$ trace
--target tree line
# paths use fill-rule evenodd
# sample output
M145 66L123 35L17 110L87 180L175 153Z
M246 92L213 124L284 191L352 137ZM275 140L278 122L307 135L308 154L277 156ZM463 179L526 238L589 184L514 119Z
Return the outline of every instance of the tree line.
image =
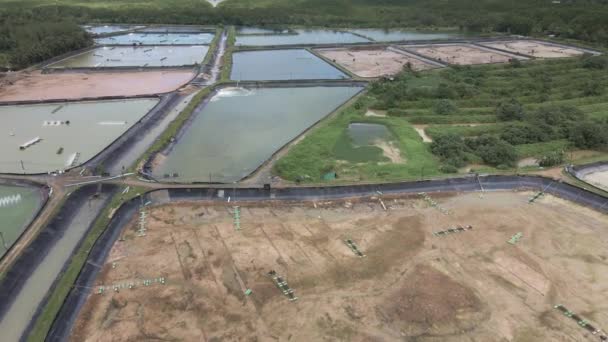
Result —
M5 18L0 24L0 53L5 56L5 66L0 66L9 69L20 69L46 60L55 56L92 45L93 41L89 34L73 21L59 18L41 21L33 18L15 17L17 18Z
M463 31L480 32L505 32L525 35L548 34L608 45L608 28L605 24L608 14L608 0L562 0L556 3L550 0L513 0L508 2L491 0L460 0L440 1L418 0L274 0L259 3L251 0L226 0L215 9L204 1L176 0L171 2L152 0L146 2L127 0L116 2L99 1L79 2L71 0L33 0L25 2L6 0L0 0L0 54L8 54L12 65L21 67L69 50L85 46L92 42L75 23L131 23L231 25L250 25L274 27L285 25L309 25L331 27L414 27L429 28L456 27Z

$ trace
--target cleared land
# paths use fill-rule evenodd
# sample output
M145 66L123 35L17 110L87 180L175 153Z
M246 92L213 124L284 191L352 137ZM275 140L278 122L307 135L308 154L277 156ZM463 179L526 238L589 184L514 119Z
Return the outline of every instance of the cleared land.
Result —
M402 71L409 64L413 70L417 71L430 69L436 66L425 62L421 59L405 53L399 52L389 48L375 49L344 49L320 49L316 51L320 54L345 68L356 75L362 77L379 77L389 75L394 75Z
M65 99L74 99L113 96L132 96L165 93L176 90L194 77L194 72L189 70L164 70L162 71L128 72L104 73L95 72L83 73L66 73L44 74L38 71L27 73L20 73L8 76L0 80L0 101L19 101Z
M548 58L571 57L582 55L584 52L579 49L568 47L564 47L538 41L522 40L514 40L512 41L506 41L482 43L481 45L522 54L539 58Z
M410 51L412 51L433 59L451 64L462 65L482 64L501 63L505 63L514 58L523 59L522 57L494 51L476 46L471 44L434 44L432 45L407 45L402 47Z
M583 177L585 181L597 186L608 191L608 169L607 171L603 171L591 173Z
M602 329L608 322L605 310L608 267L606 248L608 216L547 195L531 206L527 202L531 193L497 192L435 197L438 203L452 213L447 216L420 199L383 199L390 210L384 212L377 200L345 202L297 203L244 204L241 208L241 231L234 230L232 208L216 204L187 203L149 208L146 237L137 236L135 218L122 234L123 241L116 242L97 280L98 285L120 284L162 277L166 278L166 285L154 284L114 292L111 287L101 296L94 287L73 329L72 341L149 340L212 341L216 340L345 341L503 341L581 341L590 334L553 306L560 303ZM286 280L298 300L291 303L266 274L273 269ZM432 234L456 225L473 225L473 230L441 236ZM352 239L367 257L359 259L344 243L343 239ZM519 231L523 237L515 246L506 242ZM250 296L243 294L246 289L253 290Z

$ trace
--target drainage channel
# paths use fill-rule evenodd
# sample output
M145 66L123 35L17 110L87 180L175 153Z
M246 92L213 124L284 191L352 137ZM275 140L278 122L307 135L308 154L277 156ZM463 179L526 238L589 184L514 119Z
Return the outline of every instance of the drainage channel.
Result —
M66 265L99 214L107 204L116 187L112 185L104 185L99 192L97 184L81 188L70 195L59 212L24 252L8 272L0 285L0 329L3 341L18 341L27 339L27 334L47 299L48 294L54 287L56 281L65 270Z

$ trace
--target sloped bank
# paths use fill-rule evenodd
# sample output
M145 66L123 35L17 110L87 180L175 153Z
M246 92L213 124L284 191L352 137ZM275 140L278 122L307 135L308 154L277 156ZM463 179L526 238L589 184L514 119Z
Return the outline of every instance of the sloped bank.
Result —
M0 327L3 332L3 340L10 341L23 340L48 300L50 294L55 287L60 275L66 270L73 255L87 235L93 223L99 214L98 207L105 207L116 189L116 185L104 185L99 192L96 184L80 188L72 193L66 200L61 209L26 248L8 271L0 283ZM91 203L94 196L96 203Z
M570 166L566 167L566 171L579 180L592 187L601 191L607 191L608 187L608 183L603 187L600 185L591 183L587 177L589 175L595 173L601 173L608 172L608 161L600 161L596 162L582 165L578 165Z
M99 265L103 264L108 254L123 228L137 211L140 204L148 201L154 205L185 201L226 201L229 195L234 199L246 201L297 200L317 200L372 196L380 194L416 194L420 192L464 192L506 190L532 190L545 192L603 212L608 214L608 198L568 184L537 176L471 176L462 178L370 185L336 186L326 187L304 187L273 189L249 188L177 188L156 190L143 195L143 200L139 197L131 199L118 209L106 229L94 245L85 264L54 322L45 341L63 341L68 339L73 325L81 308L85 302L99 271Z

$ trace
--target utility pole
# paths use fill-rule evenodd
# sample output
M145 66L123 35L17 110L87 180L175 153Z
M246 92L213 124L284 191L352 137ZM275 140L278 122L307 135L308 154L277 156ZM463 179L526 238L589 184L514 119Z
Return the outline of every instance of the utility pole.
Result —
M21 167L23 171L25 171L24 164L22 160L20 160Z

